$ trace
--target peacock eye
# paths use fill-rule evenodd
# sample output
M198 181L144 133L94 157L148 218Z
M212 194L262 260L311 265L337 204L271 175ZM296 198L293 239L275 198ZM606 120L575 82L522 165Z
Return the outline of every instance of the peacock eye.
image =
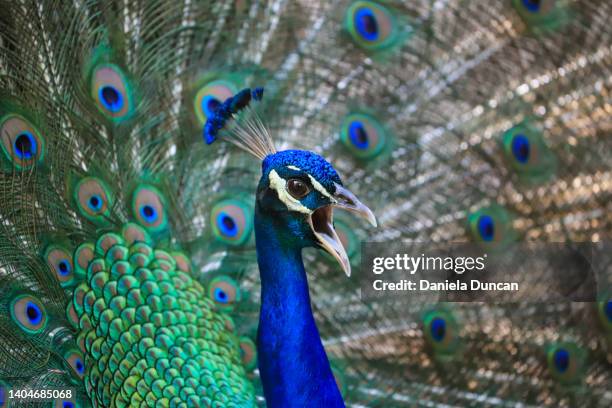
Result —
M287 187L290 194L296 199L300 199L307 195L310 191L309 186L303 181L299 179L290 179L287 183Z

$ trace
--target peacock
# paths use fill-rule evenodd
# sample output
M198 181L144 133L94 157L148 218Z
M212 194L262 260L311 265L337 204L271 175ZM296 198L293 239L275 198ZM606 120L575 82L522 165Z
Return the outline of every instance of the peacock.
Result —
M268 407L304 406L345 407L325 351L312 313L307 280L302 258L302 250L307 247L320 247L337 260L347 276L351 275L350 260L334 227L332 210L339 208L354 212L376 226L376 218L369 208L363 204L345 187L333 166L322 157L310 151L288 150L277 152L256 111L250 108L250 102L262 99L264 90L260 87L253 90L247 88L228 98L211 113L204 128L204 137L209 145L215 141L220 131L227 129L233 143L262 161L262 175L257 187L254 220L258 264L261 278L261 306L257 337L258 365Z
M60 1L0 1L0 406L109 407L141 406L162 407L492 407L607 407L612 405L612 278L607 244L612 234L611 57L610 2L578 0L503 0L488 2L457 0L380 0ZM599 249L603 270L594 298L584 302L556 301L509 303L413 302L402 296L367 299L361 292L365 248L371 243L470 243L502 253L517 242L587 244ZM17 390L71 390L49 400L15 397ZM549 272L581 260L550 255L537 264Z

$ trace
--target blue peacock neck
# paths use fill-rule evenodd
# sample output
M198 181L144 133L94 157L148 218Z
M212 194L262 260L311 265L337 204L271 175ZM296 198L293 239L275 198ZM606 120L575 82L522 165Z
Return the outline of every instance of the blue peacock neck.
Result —
M337 386L321 341L311 309L308 284L301 253L303 244L293 236L289 236L287 226L282 224L277 218L267 215L256 209L255 220L256 247L261 280L261 304L257 343L259 369L268 407L345 407Z

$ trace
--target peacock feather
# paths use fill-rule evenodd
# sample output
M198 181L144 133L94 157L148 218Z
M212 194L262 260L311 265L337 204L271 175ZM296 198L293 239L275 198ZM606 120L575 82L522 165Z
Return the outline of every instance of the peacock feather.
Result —
M612 320L609 242L611 234L610 101L612 55L609 2L578 0L505 0L496 2L365 0L315 1L50 1L0 1L0 407L43 406L71 407L110 406L204 407L297 406L397 407L498 406L611 407ZM590 302L416 303L402 296L370 299L361 296L360 268L364 247L373 242L407 244L475 243L493 256L509 255L520 243L593 243L598 264L596 292ZM335 214L326 231L320 205L340 191L367 204L379 221L376 229L348 212ZM10 399L10 392L25 388L73 389L71 398L40 403ZM549 254L531 274L553 272L574 260ZM292 339L307 339L307 350L272 347ZM310 378L301 377L305 366L318 368Z

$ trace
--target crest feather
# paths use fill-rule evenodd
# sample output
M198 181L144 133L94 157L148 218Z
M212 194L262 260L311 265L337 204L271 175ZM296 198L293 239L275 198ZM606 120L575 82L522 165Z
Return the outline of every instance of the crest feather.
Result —
M245 88L219 106L215 112L207 119L203 132L204 141L208 144L212 144L221 134L231 143L250 154L262 160L268 155L276 153L270 134L252 104L259 101L263 98L264 88Z

